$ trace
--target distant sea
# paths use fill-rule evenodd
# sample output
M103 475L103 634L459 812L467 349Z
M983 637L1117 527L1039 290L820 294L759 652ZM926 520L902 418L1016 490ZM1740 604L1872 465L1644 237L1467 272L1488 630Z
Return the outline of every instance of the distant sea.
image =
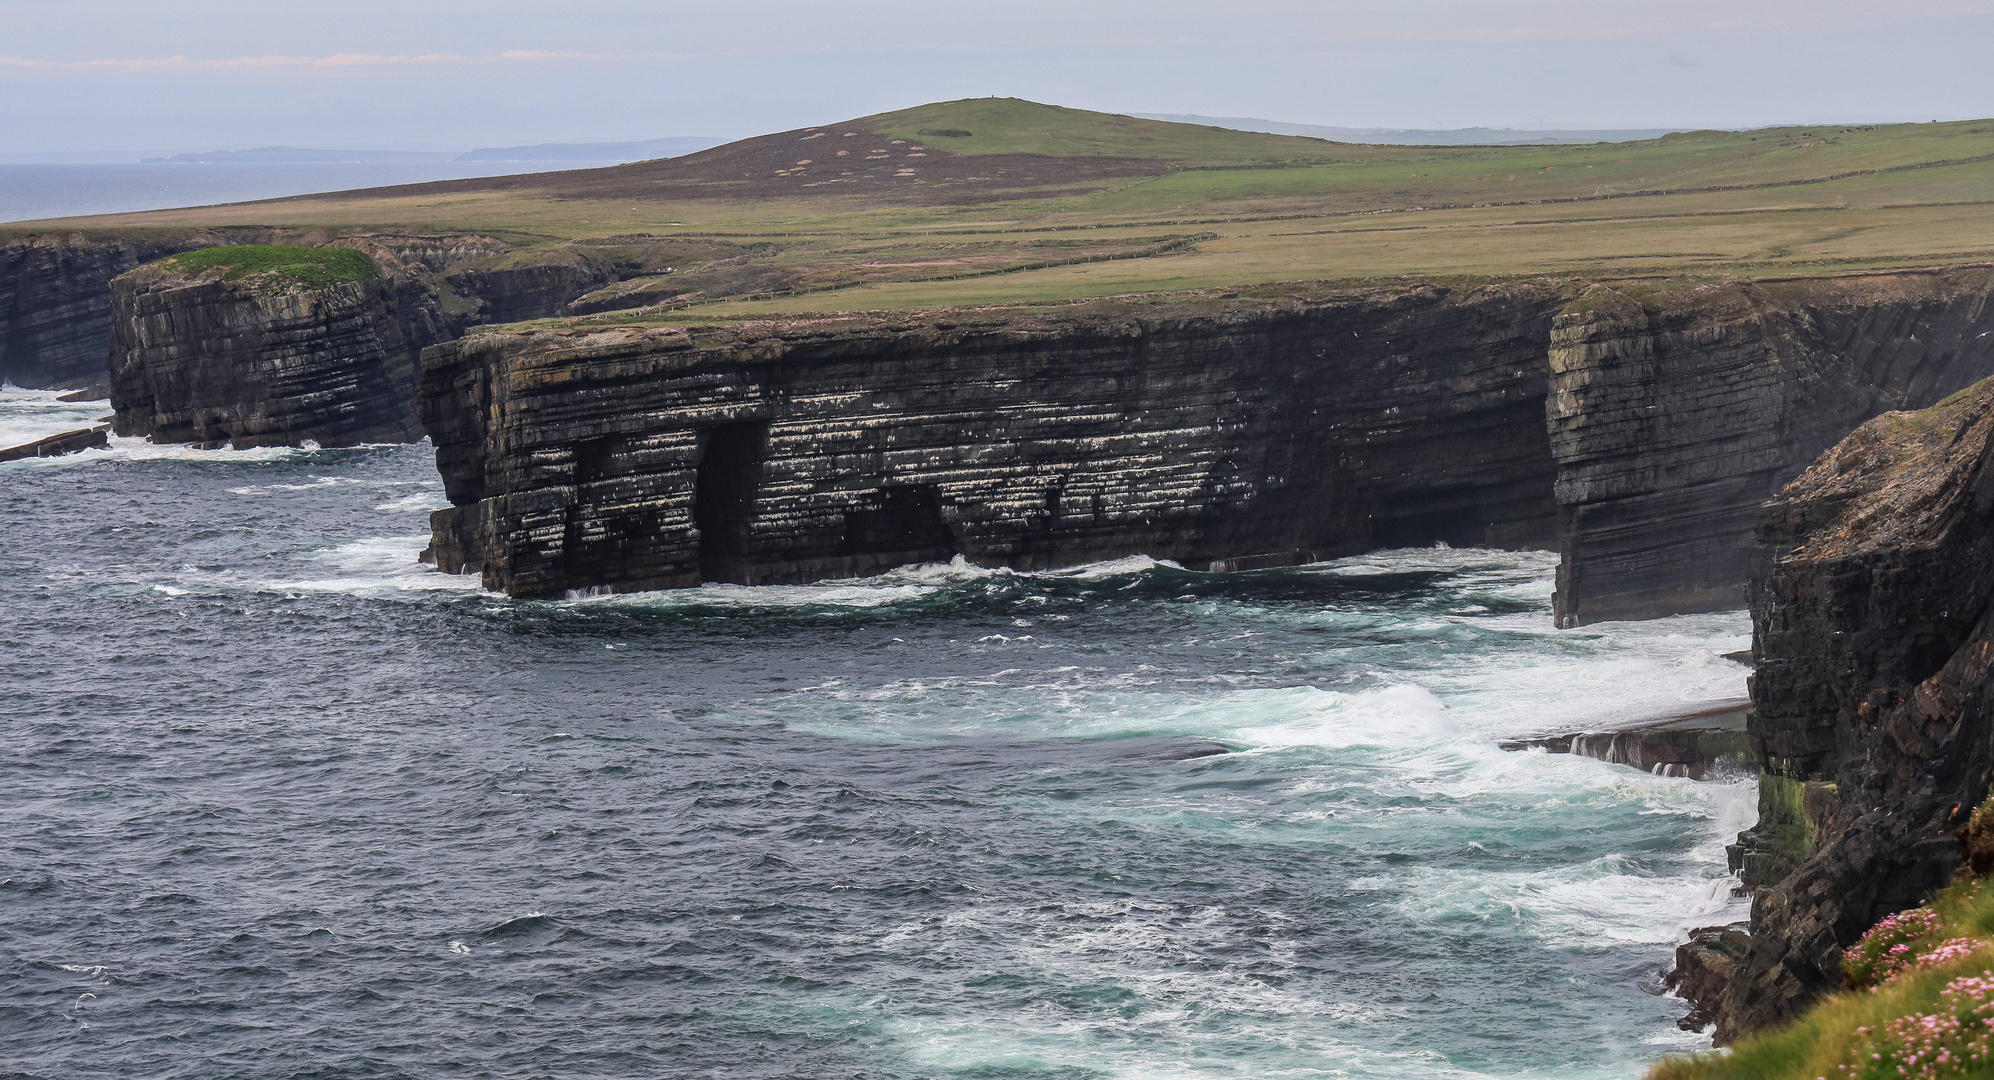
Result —
M205 205L400 184L602 166L610 162L563 162L284 163L96 164L0 164L0 222L5 222Z

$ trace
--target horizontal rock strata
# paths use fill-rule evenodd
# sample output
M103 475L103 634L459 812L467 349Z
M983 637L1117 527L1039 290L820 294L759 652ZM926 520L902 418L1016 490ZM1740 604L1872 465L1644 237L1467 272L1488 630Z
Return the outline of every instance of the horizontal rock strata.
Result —
M419 439L413 400L421 349L488 318L535 318L558 312L573 298L601 284L612 264L592 251L578 256L564 248L517 257L499 240L474 234L353 234L304 248L348 248L364 252L378 270L377 281L317 283L276 274L240 280L221 272L189 274L168 263L146 265L111 282L114 308L108 362L119 433L208 445L345 444Z
M396 317L395 290L387 280L310 282L275 272L229 281L220 268L187 275L166 264L152 264L120 276L113 285L116 310L109 362L116 433L205 446L339 445L416 440L421 436L413 410L417 352L425 340L408 341Z
M1755 507L1833 438L1883 407L1927 403L1994 370L1986 267L1944 273L1866 276L1770 286L1735 281L1669 290L1555 281L1306 294L1266 302L1177 295L1010 309L810 318L729 326L478 335L427 353L422 409L455 508L437 514L435 554L444 567L480 567L488 584L522 596L690 585L702 580L795 581L857 573L959 553L992 566L1045 567L1138 553L1223 571L1431 542L1563 548L1557 615L1564 625L1739 607Z
M479 563L490 586L544 597L586 587L655 588L722 580L762 583L851 575L960 553L980 563L1035 569L1142 552L1195 565L1278 565L1385 545L1447 543L1529 547L1553 541L1552 464L1544 438L1542 341L1559 294L1525 288L1463 299L1428 289L1336 304L1300 303L1197 312L1144 304L951 314L934 320L854 318L701 332L631 330L581 336L480 334L427 353L422 414L455 508L437 515L436 557L448 569Z
M1821 457L1764 509L1759 530L1766 546L1749 588L1757 659L1749 735L1764 764L1760 823L1741 837L1733 856L1754 894L1751 947L1722 996L1720 1038L1787 1020L1817 995L1840 985L1839 952L1883 916L1916 904L1949 880L1962 857L1954 831L1988 792L1990 695L1994 690L1994 381L1988 381L1921 413L1889 413L1871 420Z
M0 380L28 388L81 387L104 382L112 303L108 282L139 264L183 251L232 242L215 233L183 231L146 235L90 235L79 232L24 234L0 242Z
M1757 767L1745 730L1745 707L1715 710L1666 722L1612 730L1515 738L1498 743L1502 749L1516 751L1535 749L1590 757L1613 764L1623 764L1657 775L1703 780L1713 769L1728 768L1734 773Z
M1986 267L1945 273L1911 272L1763 283L1707 284L1671 294L1629 285L1593 287L1559 317L1550 342L1551 394L1547 416L1559 469L1557 499L1565 509L1563 558L1554 607L1561 625L1741 607L1757 506L1863 420L1881 411L1926 406L1994 371L1994 316Z

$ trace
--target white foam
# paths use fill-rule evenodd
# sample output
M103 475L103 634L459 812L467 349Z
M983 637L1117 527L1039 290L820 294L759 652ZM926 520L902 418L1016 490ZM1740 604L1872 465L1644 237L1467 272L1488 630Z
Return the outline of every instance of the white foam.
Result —
M829 583L814 585L784 585L750 586L706 582L696 589L666 590L630 593L611 593L592 590L573 590L565 603L660 609L711 607L763 609L825 607L842 608L874 608L917 599L936 593L935 586L914 585Z
M94 448L54 457L22 459L0 464L0 469L66 467L113 462L162 461L188 461L218 463L281 461L306 457L315 451L306 448L267 447L242 450L228 449L205 450L182 444L153 444L142 438L110 436L108 448Z
M384 512L413 512L426 513L449 508L451 502L444 496L440 483L434 491L427 491L409 495L386 503L373 506L374 510Z
M331 592L382 597L429 592L476 592L482 588L478 575L444 574L416 558L431 538L425 534L397 536L373 537L347 542L311 557L336 569L335 577L267 583L264 588L275 591Z
M58 400L67 390L27 390L9 385L0 387L0 448L13 447L58 434L99 425L102 417L110 411L109 403L102 400L82 402L62 402Z
M277 492L293 492L365 484L369 482L358 478L338 476L317 476L303 483L281 483L237 487L226 489L229 493L241 495L253 495Z

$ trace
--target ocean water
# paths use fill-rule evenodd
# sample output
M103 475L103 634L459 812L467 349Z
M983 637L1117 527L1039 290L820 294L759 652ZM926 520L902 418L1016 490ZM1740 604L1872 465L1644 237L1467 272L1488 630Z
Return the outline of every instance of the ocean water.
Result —
M602 162L419 162L415 163L350 163L0 164L0 223L247 201L370 187L608 165Z
M1657 980L1685 928L1735 919L1721 844L1752 820L1747 786L1663 778L1578 757L1499 751L1499 736L1691 708L1742 694L1745 671L1718 656L1748 643L1741 613L1553 630L1549 554L1408 549L1286 570L1211 576L1137 558L1046 574L935 565L825 584L515 602L415 561L441 490L427 446L204 452L117 439L109 450L2 465L0 840L0 1074L32 1077L1629 1078L1659 1054L1706 1044L1673 1024L1686 1009ZM0 398L0 423L64 423L41 394Z

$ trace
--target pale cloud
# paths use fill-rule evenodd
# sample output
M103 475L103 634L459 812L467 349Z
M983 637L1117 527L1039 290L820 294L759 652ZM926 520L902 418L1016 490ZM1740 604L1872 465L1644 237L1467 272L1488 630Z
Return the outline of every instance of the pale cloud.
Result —
M1904 0L1886 5L1867 0L1481 0L1362 0L1293 12L1307 27L1310 38L1327 42L1423 42L1634 41L1691 37L1717 39L1795 33L1845 33L1994 13L1994 0Z
M488 56L470 56L446 53L391 54L343 53L319 57L273 55L225 58L191 58L183 55L159 58L104 58L68 61L55 61L0 55L0 67L72 71L189 72L242 70L257 71L355 68L389 66L570 62L609 63L673 59L673 54L620 54L512 50Z

